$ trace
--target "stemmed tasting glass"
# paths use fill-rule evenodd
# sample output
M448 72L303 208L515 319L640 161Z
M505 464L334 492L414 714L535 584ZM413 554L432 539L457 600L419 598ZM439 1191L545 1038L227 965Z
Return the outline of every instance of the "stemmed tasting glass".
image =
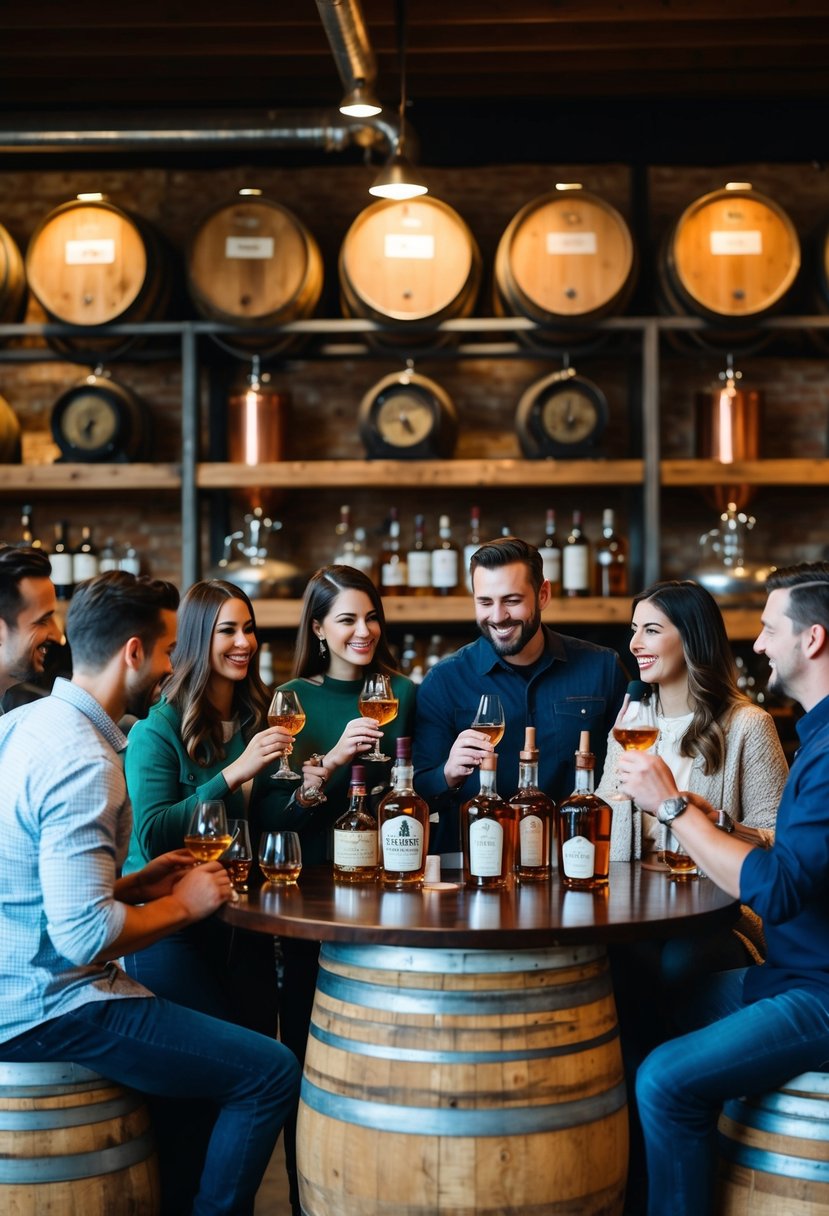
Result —
M296 692L289 690L277 690L274 694L268 712L268 722L270 726L278 726L295 736L304 728L306 716ZM293 781L302 781L302 775L294 771L290 765L289 754L283 754L279 768L272 774L272 778Z
M248 893L248 878L253 859L247 820L242 819L229 819L228 825L231 836L231 843L219 859L227 871L234 889L240 893Z
M361 715L374 719L378 726L382 727L395 719L398 713L399 703L393 692L390 676L383 674L370 674L366 677L358 702ZM386 761L390 758L379 751L376 745L368 752L363 754L361 759L372 761Z
M301 847L298 833L291 831L269 831L262 836L259 851L259 863L261 871L269 883L283 886L295 884L302 868Z
M495 747L500 742L505 730L505 719L503 707L499 697L495 694L483 694L480 699L477 711L471 725L473 729L485 735Z
M624 750L646 750L656 742L659 736L659 732L649 687L644 681L635 680L628 685L628 702L612 731L614 737Z
M220 800L206 800L198 803L194 811L183 843L198 864L218 859L228 848L231 843L231 834L228 827L224 803Z

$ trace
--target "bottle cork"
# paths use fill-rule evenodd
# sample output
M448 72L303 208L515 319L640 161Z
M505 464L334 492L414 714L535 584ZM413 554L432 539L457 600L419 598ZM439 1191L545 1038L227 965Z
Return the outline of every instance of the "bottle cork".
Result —
M579 749L575 755L575 765L576 769L593 769L595 765L595 756L590 749L590 732L586 730L580 731Z
M531 726L526 726L525 731L524 749L519 753L520 760L528 762L536 762L539 757L539 751L536 745L536 728Z
M497 754L491 753L486 755L482 758L480 768L484 771L496 771L497 767Z

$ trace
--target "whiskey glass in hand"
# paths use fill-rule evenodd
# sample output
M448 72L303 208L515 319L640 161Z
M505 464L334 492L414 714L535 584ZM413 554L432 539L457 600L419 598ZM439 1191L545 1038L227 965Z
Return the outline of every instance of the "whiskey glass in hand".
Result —
M198 864L218 859L228 848L231 843L231 835L228 826L223 800L206 800L198 803L191 819L184 841L185 846Z
M272 699L268 712L268 722L270 726L280 727L295 737L303 728L307 719L296 692L289 690L277 690ZM293 781L302 781L302 776L290 767L289 752L282 756L280 767L272 774L272 778Z
M612 731L614 737L624 750L646 750L657 741L659 734L649 686L643 681L632 681L628 687L626 701Z
M399 703L392 688L390 676L383 674L371 674L366 677L358 702L361 715L373 719L380 728L397 718ZM391 758L380 752L376 744L369 752L363 754L359 759L373 761L386 761Z
M248 892L248 878L253 859L247 820L241 819L232 819L227 822L231 837L231 843L221 856L220 861L227 871L234 889L243 894Z
M272 884L280 886L295 885L301 871L302 865L300 840L298 833L291 831L269 831L262 836L259 851L259 866L267 881Z
M499 697L495 694L483 694L480 699L477 711L472 723L471 728L485 735L495 748L501 740L505 730L505 717L503 707Z

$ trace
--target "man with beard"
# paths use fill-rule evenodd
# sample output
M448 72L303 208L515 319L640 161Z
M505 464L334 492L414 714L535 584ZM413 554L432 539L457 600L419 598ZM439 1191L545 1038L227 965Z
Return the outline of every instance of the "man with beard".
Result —
M762 965L721 972L693 989L676 1013L682 1029L696 1028L654 1049L639 1069L635 1088L646 1145L650 1215L704 1216L714 1210L715 1128L724 1100L771 1091L803 1072L826 1069L829 1058L829 563L821 562L780 569L767 580L768 597L754 651L766 655L771 667L770 690L798 700L806 712L796 725L800 742L778 810L774 845L766 851L718 830L710 818L714 809L698 795L677 789L670 771L658 756L626 752L618 765L626 788L638 805L669 825L688 852L718 886L750 906L764 919L767 959Z
M86 1066L116 1081L158 1098L199 1100L219 1110L192 1213L248 1215L282 1125L298 1099L299 1067L291 1052L269 1038L155 997L118 967L118 958L212 914L233 896L230 881L219 861L196 866L185 849L159 856L140 871L118 878L132 828L121 754L127 741L115 723L126 712L144 715L171 671L179 593L173 585L113 570L79 585L67 616L67 632L73 655L72 680L57 679L52 694L0 719L0 987L0 1061L66 1061Z
M61 631L56 616L57 605L48 557L40 550L29 547L0 546L0 713L39 696L40 692L26 683L43 673L48 649L61 641Z
M589 730L598 774L602 768L608 735L623 699L627 678L618 656L611 650L556 633L540 622L551 595L538 550L522 540L508 536L482 545L470 561L475 613L482 637L443 660L429 672L418 691L413 750L416 788L441 818L430 839L430 851L443 854L446 865L459 866L459 806L478 792L477 772L484 756L496 750L483 734L470 728L482 693L498 694L505 712L505 734L497 746L498 762L497 783L500 796L507 798L516 790L519 761L527 726L535 726L539 754L539 784L557 802L569 795L574 787L574 757L582 730Z

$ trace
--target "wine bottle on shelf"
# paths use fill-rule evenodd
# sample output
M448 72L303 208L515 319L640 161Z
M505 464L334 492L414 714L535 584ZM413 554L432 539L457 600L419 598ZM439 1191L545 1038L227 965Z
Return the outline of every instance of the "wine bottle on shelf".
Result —
M334 549L331 560L333 565L349 565L353 564L354 537L351 522L351 509L349 505L342 505L339 511L339 521L335 527L335 540Z
M98 568L98 572L102 573L120 568L120 564L115 542L113 537L109 537L101 548L99 557Z
M119 562L119 568L138 577L141 573L141 560L137 550L134 545L128 543L121 556Z
M470 508L470 517L469 530L463 552L463 567L465 583L468 590L472 593L472 584L470 570L470 560L482 543L480 529L480 510L476 505Z
M480 788L478 793L461 807L461 824L464 882L467 887L482 889L498 889L506 886L513 869L514 851L515 811L497 794L496 786L497 754L488 754L482 759L480 769Z
M21 535L20 540L16 543L16 547L26 547L38 549L43 549L41 540L35 536L33 526L33 509L31 505L24 505L21 509Z
M360 570L370 578L374 578L374 561L368 547L366 531L364 527L355 527L354 532L349 564Z
M425 671L428 673L440 660L443 656L443 651L444 641L442 635L435 634L431 636L425 655L424 661Z
M582 530L582 511L574 510L571 530L567 536L562 551L562 594L567 597L585 597L590 595L591 584L590 545Z
M74 550L72 555L73 565L73 581L76 587L78 583L94 577L99 573L99 557L98 550L92 540L90 526L84 525L81 531L81 540Z
M538 780L539 751L536 745L536 728L527 726L525 730L524 746L519 755L518 789L509 801L516 816L516 846L515 873L523 881L536 881L548 879L551 874L552 843L554 838L555 804L539 787Z
M400 672L404 675L411 677L412 672L418 660L417 648L415 634L408 633L403 636L402 646L400 653Z
M400 541L400 524L397 508L391 507L389 511L388 529L385 541L380 553L379 561L380 577L380 590L382 595L405 595L408 591L408 580L406 559Z
M384 885L396 889L416 889L422 885L425 870L429 831L429 806L413 789L413 768L411 754L411 738L403 737L396 740L396 763L392 773L392 788L383 798L378 808L378 826L382 856L382 880Z
M74 589L73 566L73 557L67 542L66 525L65 521L59 521L54 526L55 538L53 550L50 556L51 574L57 600L63 602L67 602L71 599Z
M376 881L379 873L377 821L367 807L365 769L364 765L352 765L348 809L334 824L334 851L333 874L334 880L343 883L370 883Z
M621 596L626 597L629 593L628 564L628 541L616 531L614 511L606 508L603 513L601 540L596 543L595 558L596 594L606 597Z
M406 555L407 574L409 593L416 597L423 597L432 595L432 577L431 573L432 555L425 538L425 516L417 513L414 518L414 538L411 546Z
M459 573L460 555L452 540L450 518L444 514L439 517L439 540L431 555L431 573L433 594L444 596L452 595L457 592L459 581Z
M562 548L556 530L555 509L549 508L546 512L545 534L539 548L542 561L544 578L549 582L552 596L559 597L562 592Z
M556 818L557 822L559 869L561 881L566 888L574 890L593 890L607 885L609 872L611 817L611 807L594 793L595 756L590 750L590 731L581 731L579 749L575 755L576 779L574 792L559 804Z

